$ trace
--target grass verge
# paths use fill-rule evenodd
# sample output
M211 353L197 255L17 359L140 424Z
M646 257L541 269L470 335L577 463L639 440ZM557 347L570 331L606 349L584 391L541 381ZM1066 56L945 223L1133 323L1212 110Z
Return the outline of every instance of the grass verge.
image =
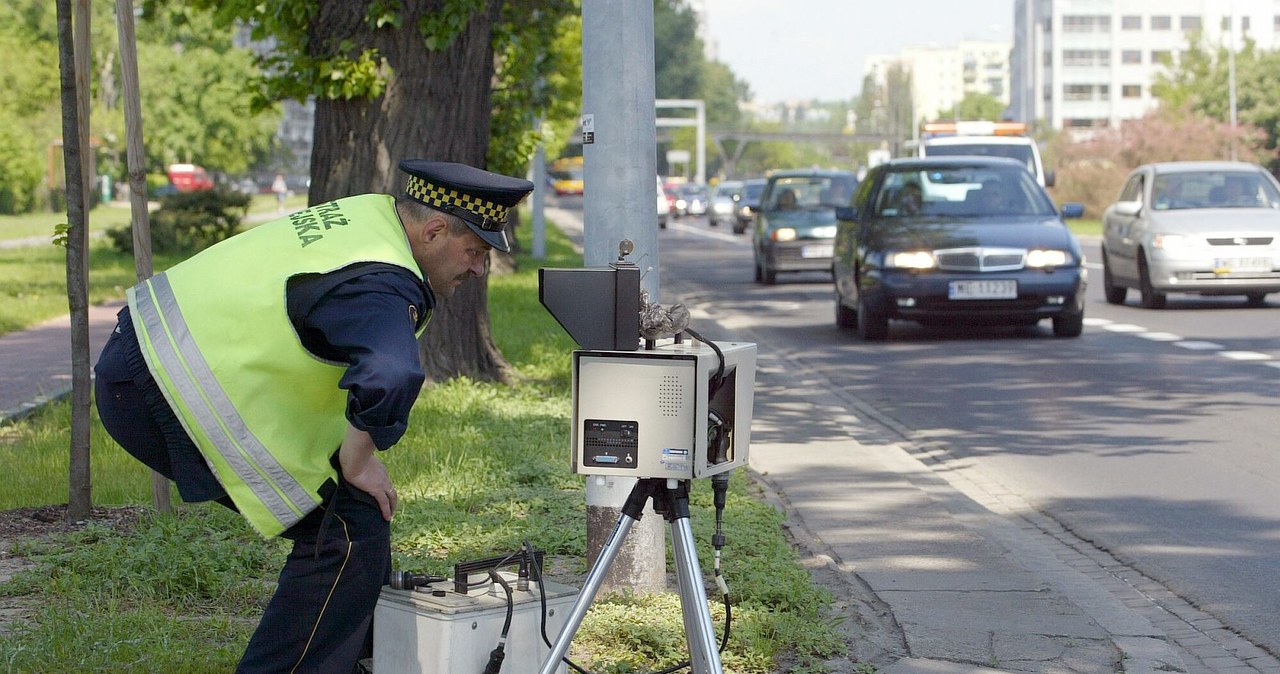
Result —
M558 231L548 228L548 258L540 263L521 256L517 274L490 278L490 308L494 337L517 371L520 383L510 386L459 379L425 389L413 411L408 435L385 456L402 501L393 528L395 566L417 572L442 573L456 561L510 552L527 539L555 560L549 576L569 580L586 571L584 479L569 472L570 340L537 301L537 266L579 266L581 261ZM0 595L29 607L33 614L0 640L0 670L18 672L231 672L266 602L287 549L281 540L261 541L239 517L215 505L181 504L173 516L146 513L132 527L112 528L92 523L75 532L19 542L14 550L37 564L0 585ZM832 596L814 585L783 533L781 514L752 495L752 486L743 475L733 475L726 511L724 573L734 593L733 635L723 658L726 673L755 674L777 671L783 659L793 672L822 672L822 661L844 651L843 641L827 611ZM676 595L598 597L572 644L571 657L595 672L617 673L657 669L684 659L683 624ZM0 510L66 502L68 408L56 404L0 430L0 461L12 476L0 494ZM94 420L92 469L95 504L138 505L150 501L147 471L113 443ZM710 485L695 482L691 499L692 521L701 561L709 563L712 516ZM724 612L714 599L712 611L719 630Z

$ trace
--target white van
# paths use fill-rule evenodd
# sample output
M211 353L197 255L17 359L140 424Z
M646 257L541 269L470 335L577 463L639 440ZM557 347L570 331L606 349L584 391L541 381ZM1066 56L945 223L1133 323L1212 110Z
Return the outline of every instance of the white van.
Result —
M1025 135L1025 125L1017 122L931 122L924 125L918 153L920 157L966 155L1007 157L1024 163L1042 187L1052 187L1054 182L1054 174L1045 172L1035 138Z

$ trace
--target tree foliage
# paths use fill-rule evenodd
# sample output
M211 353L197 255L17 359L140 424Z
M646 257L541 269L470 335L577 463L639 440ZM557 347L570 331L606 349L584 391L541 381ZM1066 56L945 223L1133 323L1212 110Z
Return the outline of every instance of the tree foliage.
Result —
M941 111L936 116L943 119L1000 121L1003 117L1006 105L997 98L988 94L977 92L969 92L949 110Z
M1140 119L1126 122L1117 129L1103 131L1084 141L1067 142L1064 134L1055 148L1057 163L1055 197L1061 201L1077 201L1085 204L1087 213L1098 216L1114 199L1129 172L1140 164L1162 161L1219 160L1230 158L1233 146L1241 160L1266 164L1274 160L1277 151L1266 148L1266 135L1257 129L1247 126L1232 128L1227 124L1196 112L1187 106L1179 109L1163 107Z
M274 109L255 114L249 108L244 86L257 72L246 52L233 46L231 29L217 29L208 17L178 9L147 14L136 24L147 166L150 172L162 172L167 163L187 160L224 173L241 173L270 151L279 114ZM0 193L0 209L28 210L48 201L47 186L40 180L47 172L60 182L60 168L47 166L47 148L61 138L56 17L53 4L43 0L13 0L0 6L0 49L7 55L0 63ZM114 2L98 0L91 4L90 134L95 144L97 173L123 179L125 146L122 82Z
M1230 122L1230 58L1226 47L1208 48L1197 40L1181 55L1177 66L1166 75L1160 75L1152 87L1152 93L1160 99L1162 107L1185 110L1222 122ZM1280 91L1273 85L1280 72L1280 51L1261 51L1252 40L1246 40L1244 47L1234 55L1237 120L1240 125L1261 131L1265 136L1264 149L1274 151L1280 144ZM1280 159L1273 153L1263 162L1274 173L1280 173ZM1245 155L1252 153L1252 148L1244 148ZM1217 158L1227 158L1229 153Z

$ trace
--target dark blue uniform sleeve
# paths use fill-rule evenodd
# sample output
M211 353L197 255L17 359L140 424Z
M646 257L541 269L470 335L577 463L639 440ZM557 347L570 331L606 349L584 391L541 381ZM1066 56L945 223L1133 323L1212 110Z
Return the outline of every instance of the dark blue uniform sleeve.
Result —
M313 352L341 354L349 366L339 385L349 392L347 418L355 428L368 432L379 449L387 449L398 441L406 430L409 413L425 379L415 334L416 324L430 305L418 280L402 273L383 271L356 276L334 287L317 300L303 318L303 335ZM319 337L324 343L323 348L311 348Z

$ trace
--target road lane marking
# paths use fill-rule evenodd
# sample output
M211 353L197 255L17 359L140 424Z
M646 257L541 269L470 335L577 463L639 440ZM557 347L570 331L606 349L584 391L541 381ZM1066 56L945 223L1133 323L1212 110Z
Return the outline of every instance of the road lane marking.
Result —
M1244 361L1265 361L1270 360L1270 356L1264 353L1248 351L1224 351L1219 355L1233 360Z
M1154 341L1171 342L1175 342L1183 340L1183 337L1172 333L1162 332L1147 332L1136 335L1142 338Z
M725 234L691 226L678 222L669 222L668 229L724 241L741 244L747 242L747 238L741 235L737 235Z
M1225 358L1236 361L1260 362L1265 365L1280 370L1280 361L1276 361L1270 354L1252 351L1227 350L1223 345L1213 342L1201 340L1189 340L1173 333L1154 331L1148 331L1142 326L1126 323L1118 323L1102 318L1086 318L1084 322L1088 326L1101 328L1111 332L1133 335L1150 341L1170 343L1186 350L1215 352Z
M1221 350L1225 348L1221 345L1213 342L1192 340L1185 340L1183 341L1175 342L1174 345L1184 349L1209 351L1212 350Z

